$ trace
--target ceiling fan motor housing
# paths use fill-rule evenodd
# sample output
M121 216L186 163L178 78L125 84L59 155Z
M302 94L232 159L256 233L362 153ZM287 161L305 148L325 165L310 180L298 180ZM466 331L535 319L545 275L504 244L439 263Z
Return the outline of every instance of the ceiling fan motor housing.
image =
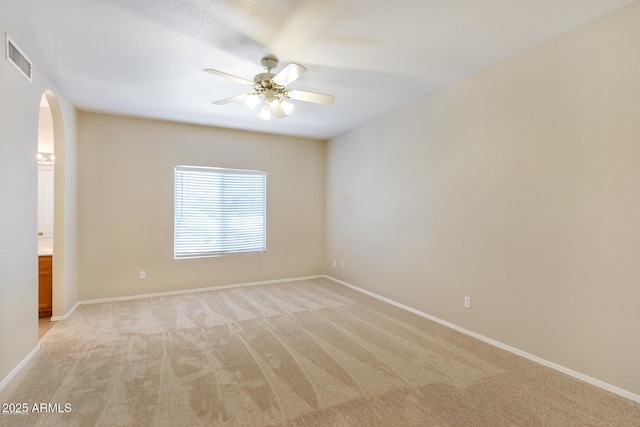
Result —
M260 84L267 83L271 82L271 79L276 76L274 75L276 74L268 72L266 73L262 73L255 75L254 80L255 83Z
M278 64L278 58L272 55L268 55L264 57L263 57L261 61L261 65L266 69L269 71L276 68Z
M267 101L271 101L274 99L281 99L277 97L280 95L286 97L286 88L277 84L272 81L276 74L269 72L257 74L254 78L254 88L257 94L263 96ZM263 58L263 63L265 61Z

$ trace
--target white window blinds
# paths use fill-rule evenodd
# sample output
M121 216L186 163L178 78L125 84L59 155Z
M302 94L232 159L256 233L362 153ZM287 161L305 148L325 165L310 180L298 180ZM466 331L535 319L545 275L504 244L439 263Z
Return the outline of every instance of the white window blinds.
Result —
M235 253L266 252L266 172L260 171L183 166L176 166L174 170L174 258L204 257Z

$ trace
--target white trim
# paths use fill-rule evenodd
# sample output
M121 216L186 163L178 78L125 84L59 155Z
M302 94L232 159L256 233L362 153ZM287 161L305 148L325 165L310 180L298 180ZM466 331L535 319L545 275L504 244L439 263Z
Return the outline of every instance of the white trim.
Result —
M59 321L68 319L71 315L77 308L81 303L82 302L76 302L76 303L68 312L61 316L52 316L50 320L53 321Z
M20 362L0 383L0 391L11 381L28 362L37 354L40 349L40 344L38 343L35 348L30 351Z
M460 332L502 349L563 373L582 381L613 393L631 400L640 403L640 396L631 392L565 367L497 341L466 329L436 317L382 296L335 278L326 274L324 277L337 283L385 302L433 321Z
M99 299L80 301L77 305L82 305L103 303L148 298L162 296L178 295L181 294L219 290L237 288L251 286L256 286L277 283L289 282L322 278L328 277L324 275L317 275L315 276L310 276L291 278L270 280L264 281L243 283L217 286L202 288L163 292L144 294L129 296Z

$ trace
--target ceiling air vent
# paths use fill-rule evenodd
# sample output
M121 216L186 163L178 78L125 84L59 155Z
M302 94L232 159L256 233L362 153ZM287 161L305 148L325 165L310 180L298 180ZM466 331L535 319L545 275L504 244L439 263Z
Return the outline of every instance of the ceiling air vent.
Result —
M7 61L11 63L27 80L32 81L32 66L31 62L24 54L20 48L18 48L11 38L6 33L6 55Z

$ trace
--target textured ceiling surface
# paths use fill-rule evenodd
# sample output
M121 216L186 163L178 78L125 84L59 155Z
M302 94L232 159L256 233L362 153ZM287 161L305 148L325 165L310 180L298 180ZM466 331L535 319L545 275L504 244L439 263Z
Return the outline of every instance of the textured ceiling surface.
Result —
M401 106L633 2L624 0L253 0L0 0L0 19L8 28L10 37L55 81L67 97L80 109L323 139L333 137ZM309 71L291 84L289 88L335 95L335 104L327 106L291 101L297 106L289 117L264 122L241 102L220 106L211 102L247 92L247 86L201 71L205 68L213 68L251 80L261 69L260 58L272 53L281 60L277 72L291 61L304 65Z

